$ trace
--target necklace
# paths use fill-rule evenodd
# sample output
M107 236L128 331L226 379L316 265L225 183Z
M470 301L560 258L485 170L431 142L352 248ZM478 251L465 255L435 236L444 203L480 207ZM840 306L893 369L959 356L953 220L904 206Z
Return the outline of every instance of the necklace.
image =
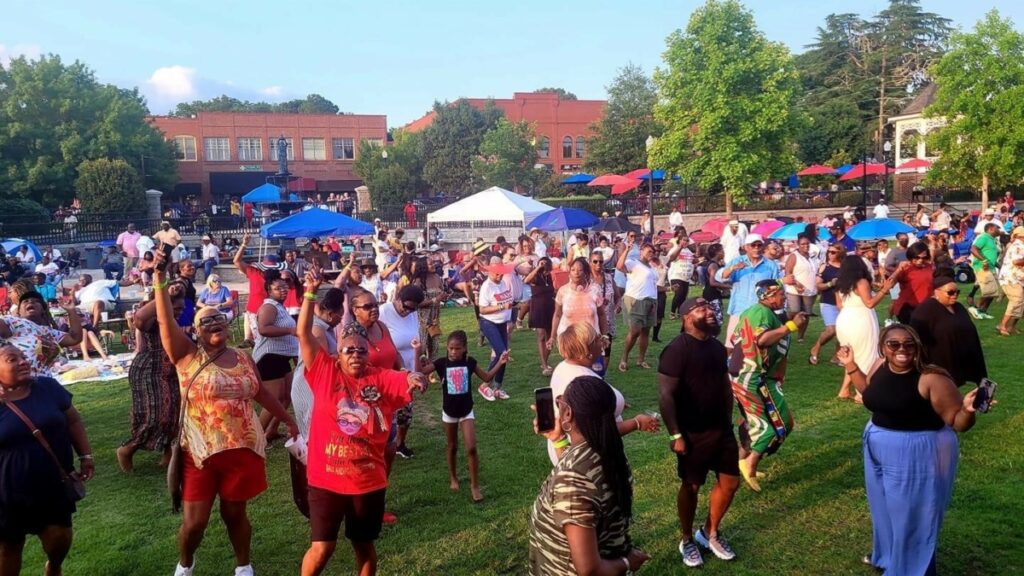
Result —
M370 338L370 331L367 331L367 341L376 352L380 352L380 348L377 345L375 341ZM378 343L383 337L383 329L379 329L379 322L375 322L373 327L377 327L380 332L381 336L377 340Z

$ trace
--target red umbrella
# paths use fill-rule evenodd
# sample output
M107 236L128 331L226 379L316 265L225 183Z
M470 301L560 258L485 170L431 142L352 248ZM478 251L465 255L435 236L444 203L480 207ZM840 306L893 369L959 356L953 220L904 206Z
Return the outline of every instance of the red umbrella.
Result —
M728 224L729 220L728 218L714 218L704 223L701 227L701 231L713 234L717 237L721 236L725 228Z
M643 178L647 176L651 173L651 169L637 169L629 172L624 175L625 177L635 179L639 179Z
M639 184L638 180L610 173L599 176L590 181L586 186L608 186L623 185L633 183Z
M866 175L882 175L887 172L887 168L885 164L879 163L871 163L867 164L857 164L838 179L841 181L847 181L862 178Z
M814 164L797 173L798 176L836 175L837 171L835 169L821 164Z
M618 195L627 192L636 188L641 184L641 180L631 180L628 182L613 185L611 191L611 195Z
M710 232L701 230L690 234L689 238L692 242L700 244L703 243L709 243L718 240L720 235Z
M907 169L930 168L932 162L926 159L914 158L896 167L896 169Z

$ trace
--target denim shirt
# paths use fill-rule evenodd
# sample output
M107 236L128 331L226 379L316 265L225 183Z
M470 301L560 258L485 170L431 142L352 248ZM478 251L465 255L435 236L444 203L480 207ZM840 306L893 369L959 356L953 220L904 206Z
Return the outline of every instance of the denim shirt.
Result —
M728 262L725 266L719 268L715 275L717 282L731 282L732 288L727 311L729 315L737 315L758 302L755 292L756 285L759 281L767 279L780 279L783 275L777 263L765 257L754 267L746 255L742 255ZM747 267L732 272L727 278L723 274L724 270L741 262Z

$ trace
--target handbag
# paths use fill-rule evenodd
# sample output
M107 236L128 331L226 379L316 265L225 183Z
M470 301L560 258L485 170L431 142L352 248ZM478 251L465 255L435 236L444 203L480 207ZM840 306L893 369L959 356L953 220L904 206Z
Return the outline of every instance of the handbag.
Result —
M442 332L441 327L439 321L427 326L427 334L429 337L436 338L441 336Z
M181 509L183 486L184 454L181 446L181 442L189 392L191 387L200 373L210 364L226 351L226 348L209 358L192 374L188 381L181 402L178 426L178 434L175 441L171 447L171 454L168 462L166 480L171 499L171 508L173 513L179 513Z
M85 498L86 492L85 485L79 474L75 471L67 472L63 467L49 443L39 428L12 402L1 401L26 425L53 461L61 476L66 498L72 502L77 502Z

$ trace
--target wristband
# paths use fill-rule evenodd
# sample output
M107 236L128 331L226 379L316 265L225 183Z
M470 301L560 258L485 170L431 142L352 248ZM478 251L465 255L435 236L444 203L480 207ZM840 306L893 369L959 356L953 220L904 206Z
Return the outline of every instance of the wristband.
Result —
M567 448L570 444L570 442L567 436L563 436L562 438L558 440L553 442L554 448L559 449L563 449Z
M306 292L302 295L304 299L310 301L315 301L317 298L317 294L313 292Z
M93 456L90 454L84 454L79 456L79 460L93 460Z
M633 420L636 425L636 430L639 431L642 429L641 425L638 419L639 418L635 416L633 419Z
M165 289L169 285L169 281L166 280L162 282L154 282L152 286L153 286L154 290L158 290L157 291Z
M797 332L799 328L795 322L791 320L790 320L785 323L786 328L792 333Z
M627 575L631 575L633 573L631 567L628 557L621 557L620 559L622 560L625 565L626 569L626 573Z
M674 441L682 438L682 434L681 433L677 433L669 436L670 441Z

